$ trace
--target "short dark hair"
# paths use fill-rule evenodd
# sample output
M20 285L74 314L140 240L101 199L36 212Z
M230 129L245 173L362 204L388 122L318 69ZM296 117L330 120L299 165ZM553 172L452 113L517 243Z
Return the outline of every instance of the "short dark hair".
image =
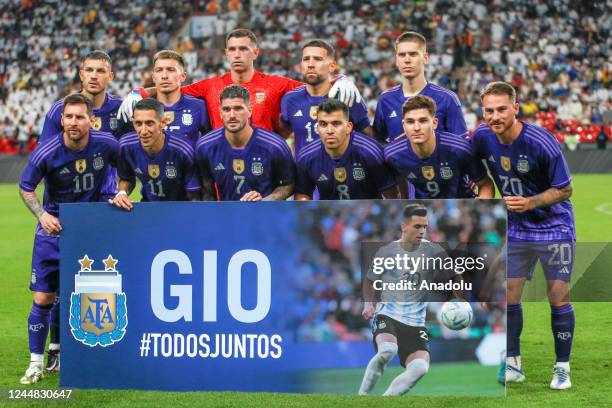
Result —
M135 104L134 109L134 114L137 110L142 111L146 111L150 110L154 110L160 122L163 118L164 108L163 104L156 99L152 98L147 98L139 101Z
M326 99L318 105L317 112L331 113L335 112L340 111L342 112L346 120L349 120L349 107L344 103L336 99L330 98Z
M155 65L156 61L160 59L171 59L176 61L180 64L183 69L186 65L183 56L177 52L172 50L161 50L154 55L153 60L153 65Z
M431 98L427 96L423 95L418 95L408 99L402 106L402 112L404 117L407 112L419 109L427 109L431 115L435 117L437 107L435 101Z
M71 94L67 96L63 99L63 107L62 114L68 105L77 105L82 104L86 105L88 115L91 116L93 115L93 102L87 97L80 93L74 93L76 94Z
M220 95L220 101L221 103L224 99L239 98L243 98L245 102L248 106L250 103L250 95L247 89L240 85L236 84L232 84L224 88Z
M411 217L416 216L423 216L423 217L427 216L427 207L421 204L409 204L407 205L406 205L403 211L403 220L405 221L409 221Z
M258 43L257 38L253 32L247 29L242 28L238 28L231 31L231 32L227 34L225 41L226 47L229 40L229 39L234 38L241 38L248 37L255 46L256 47L258 47Z
M510 100L515 103L516 99L516 92L514 87L510 84L506 82L501 81L492 82L488 83L484 89L482 90L480 95L482 100L485 96L493 94L494 95L505 95L509 96Z
M427 45L426 39L423 35L417 32L412 31L404 32L397 37L395 41L395 46L396 50L399 44L403 42L416 42L420 44L422 48L426 51L426 43Z
M325 49L330 57L334 60L335 60L336 56L335 50L327 41L320 39L312 39L314 40L310 40L303 44L301 48L302 52L305 48L310 47L314 47L321 48Z
M102 50L94 50L86 55L83 59L82 62L83 67L86 60L102 60L107 61L110 67L112 68L112 60L108 53Z

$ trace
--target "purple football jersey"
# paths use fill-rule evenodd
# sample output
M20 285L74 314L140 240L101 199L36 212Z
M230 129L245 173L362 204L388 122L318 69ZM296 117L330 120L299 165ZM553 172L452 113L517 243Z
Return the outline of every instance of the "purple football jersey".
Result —
M118 139L123 133L119 132L118 122L116 116L122 101L119 97L106 92L105 100L103 104L100 108L93 111L95 117L93 130L98 131L112 133ZM61 120L64 104L62 98L54 103L46 115L43 129L39 138L39 142L43 142L59 133L63 131Z
M320 137L316 129L316 122L317 108L320 103L327 99L327 96L312 96L308 93L305 84L285 94L281 101L281 120L293 130L295 139L295 149L296 155L300 152L302 148L314 141L319 140ZM349 111L350 116L350 120L353 124L355 130L361 131L371 125L368 116L368 111L364 101L361 102L353 104Z
M502 196L531 196L539 194L552 187L561 189L571 183L571 176L558 142L546 129L523 121L523 127L517 139L511 144L502 144L488 126L482 125L478 128L470 140L479 158L485 160ZM573 208L568 199L551 206L535 209L522 213L508 212L508 235L510 240L550 241L575 239Z
M298 155L296 161L297 174L296 181L296 193L306 194L312 197L316 186L322 200L375 199L382 198L381 193L390 189L395 186L396 182L391 171L384 162L383 149L379 143L365 135L355 132L351 132L348 148L340 158L333 158L326 152L322 140L318 140L305 147Z
M293 182L295 175L293 158L288 145L282 137L265 129L254 127L252 136L245 147L241 149L233 149L225 137L225 128L219 128L200 138L196 146L196 161L201 177L214 180L219 191L221 201L239 200L246 193L250 191L257 191L264 197L270 194L279 186Z
M108 167L116 165L118 150L118 142L111 134L104 132L90 131L90 138L86 147L81 151L73 151L64 145L63 132L59 133L38 146L32 154L20 182L20 188L26 191L33 192L43 178L45 183L43 206L46 211L55 216L59 215L59 203L92 202L105 200L101 190L105 181Z
M179 101L173 105L169 106L164 106L164 117L169 121L164 130L168 134L172 134L183 138L189 142L193 149L200 136L204 135L210 131L210 127L208 111L204 101L188 95L182 94ZM120 127L126 130L122 133L130 133L134 131L132 122L127 123L121 122Z
M409 98L404 95L401 84L392 88L381 94L376 109L373 127L378 140L390 142L398 136L404 133L402 123L403 117L402 106ZM438 120L438 130L456 135L461 138L465 138L468 134L467 127L462 113L460 100L455 93L441 86L431 83L427 83L426 87L418 94L432 98L436 103L437 108L435 116Z
M426 158L417 156L406 136L398 137L385 147L385 160L395 174L402 177L408 182L414 186L415 198L470 198L474 197L464 188L464 180L466 176L475 181L479 181L487 175L486 170L481 161L476 156L468 141L456 135L435 130L436 146L431 156Z
M135 178L139 179L142 185L141 191L142 201L187 201L187 191L200 191L200 186L195 169L193 148L188 141L179 136L166 133L163 147L161 151L155 155L151 156L143 149L137 134L134 132L124 135L120 141L117 172L120 179L135 182Z

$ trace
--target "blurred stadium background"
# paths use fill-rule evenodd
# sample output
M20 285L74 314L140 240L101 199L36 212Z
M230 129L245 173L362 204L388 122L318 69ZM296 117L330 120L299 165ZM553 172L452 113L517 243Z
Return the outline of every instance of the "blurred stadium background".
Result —
M170 48L185 54L190 75L186 83L228 71L223 53L225 33L239 26L250 28L258 36L262 52L256 67L265 72L299 78L299 48L302 41L318 37L330 40L337 50L339 70L354 77L373 116L378 95L401 82L394 64L393 40L400 33L409 29L424 33L429 43L430 62L427 67L427 79L456 91L462 102L468 129L474 130L481 118L478 93L487 82L501 78L517 86L523 118L535 121L551 131L569 149L603 148L611 141L610 66L609 50L611 21L608 2L542 1L399 1L395 0L353 1L300 1L278 0L227 1L205 0L178 3L146 0L119 2L8 0L0 6L0 140L0 153L18 153L20 140L25 150L31 150L42 127L46 112L55 100L79 89L78 65L81 58L94 49L106 49L114 60L115 79L111 85L111 92L123 97L131 89L147 83L153 54L159 49Z
M82 56L95 49L107 49L114 61L115 80L111 84L111 92L123 97L131 88L151 83L148 75L154 52L166 48L178 50L187 58L189 75L187 83L228 71L223 52L225 34L235 27L248 27L257 34L262 51L255 67L264 72L299 78L299 49L301 41L321 36L337 48L339 71L353 76L373 115L379 94L401 82L394 63L393 39L404 30L416 30L427 36L430 59L426 76L431 81L454 90L461 99L468 128L473 131L482 118L478 93L488 81L500 79L513 83L518 90L522 118L533 121L552 131L562 145L575 182L575 206L579 241L610 241L612 202L608 188L612 183L612 176L583 173L612 173L610 67L610 3L605 1L579 2L568 0L513 1L489 0L450 1L348 0L305 0L227 1L203 0L178 3L153 0L117 1L4 0L0 4L0 183L15 183L37 141L46 112L55 100L79 89L78 64ZM577 363L577 395L557 397L540 388L549 377L548 361L538 350L550 341L544 303L525 307L539 317L536 325L527 321L526 355L533 358L530 368L542 383L520 389L510 387L508 400L536 406L567 403L574 398L583 402L609 402L609 392L602 391L610 372L598 362L612 357L599 329L602 308L610 309L610 303L584 304L576 308L581 319L576 354L582 357ZM2 387L14 387L27 358L26 339L23 323L29 306L27 284L34 220L18 200L16 184L0 185L3 232L0 261L7 266L1 309L12 313L1 340L0 355L8 370L0 379ZM256 397L234 394L235 406L258 404L310 406L317 403L355 404L358 400L266 396ZM176 396L151 393L115 393L111 400L104 392L81 393L81 402L115 401L118 405L147 401L177 403ZM333 340L343 337L342 319L325 323L325 308L317 317L323 324L323 337ZM459 394L461 390L444 390L432 374L423 383L425 394ZM228 404L225 396L211 394L203 399L195 395L180 395L185 404L204 401L213 404ZM415 403L484 403L478 399L449 400L412 397ZM331 229L318 225L327 245L337 226L334 222ZM349 314L357 302L335 302ZM339 376L321 375L321 383L333 384ZM39 386L57 387L57 378L52 378ZM357 371L346 387L358 382L362 370ZM449 378L461 377L461 371L447 371ZM476 381L494 381L494 373L490 376ZM339 238L339 250L346 249ZM392 403L375 402L382 407Z

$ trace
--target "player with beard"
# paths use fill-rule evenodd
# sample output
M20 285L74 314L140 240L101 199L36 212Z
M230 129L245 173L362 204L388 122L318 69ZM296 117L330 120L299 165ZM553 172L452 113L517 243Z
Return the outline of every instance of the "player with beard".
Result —
M293 131L295 142L295 150L296 156L303 147L320 138L316 125L317 121L317 107L327 98L332 85L332 75L336 68L335 51L331 45L323 40L318 39L309 41L302 46L301 69L305 84L285 94L281 100L281 134L286 137ZM373 135L366 105L362 102L353 104L349 111L350 117L349 121L353 123L353 129L369 136Z
M293 192L295 172L293 158L288 145L281 136L250 124L251 113L250 96L247 89L239 85L229 85L220 95L220 114L223 120L224 126L211 132L199 139L196 148L196 162L203 184L203 200L238 200L242 201L283 200L289 197Z
M302 85L302 83L286 77L266 74L255 69L254 64L260 52L255 34L249 30L240 28L232 31L227 35L225 53L231 71L222 76L211 77L181 88L181 92L205 100L210 114L211 128L216 129L223 126L223 122L220 112L219 98L222 91L229 85L238 84L246 88L250 95L252 118L252 125L272 131L279 131L280 103L282 97L288 92ZM350 106L361 101L361 96L352 81L345 77L339 77L329 92L329 97L338 97ZM143 98L155 95L155 88L140 89L132 91L124 100L118 114L125 120L132 117L134 103Z

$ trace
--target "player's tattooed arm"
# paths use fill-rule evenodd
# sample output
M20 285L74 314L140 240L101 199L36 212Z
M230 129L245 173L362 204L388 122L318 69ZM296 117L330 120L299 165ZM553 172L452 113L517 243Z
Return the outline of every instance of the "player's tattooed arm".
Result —
M20 189L20 195L24 203L36 218L38 219L45 211L40 202L35 192L28 192L24 190Z
M204 178L202 178L202 201L216 201L216 196L214 192L214 183L212 179Z
M562 188L550 188L541 193L531 197L513 196L504 197L508 210L516 212L525 212L536 208L547 207L558 203L571 197L573 190L572 184L569 184Z
M272 193L262 199L264 201L286 200L293 192L294 188L294 182L295 181L291 180L279 186L272 191Z
M547 190L530 198L533 204L533 208L537 208L550 206L565 200L571 197L573 190L571 183L566 186L560 189L554 187Z
M59 234L62 228L58 218L45 211L40 202L35 192L28 192L20 189L20 196L25 204L36 217L45 231L50 234Z

